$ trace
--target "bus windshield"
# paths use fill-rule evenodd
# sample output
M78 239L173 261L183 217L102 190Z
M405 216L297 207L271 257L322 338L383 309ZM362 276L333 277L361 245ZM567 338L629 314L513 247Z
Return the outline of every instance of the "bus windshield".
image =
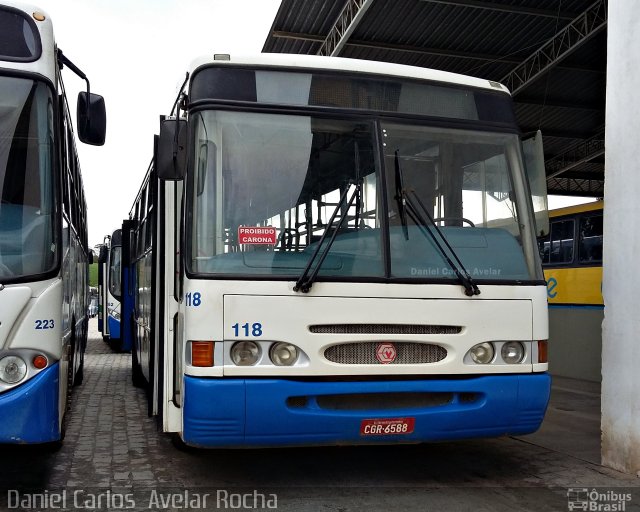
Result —
M53 269L56 261L55 252L56 247L53 217L55 213L53 187L53 101L50 92L44 83L22 78L0 76L0 279L11 280L48 272Z
M456 278L450 259L434 244L435 223L473 280L540 280L534 242L524 244L521 240L534 234L523 227L529 224L518 135L474 130L447 129L385 121L222 111L202 111L192 118L194 168L189 174L188 221L191 239L188 249L188 267L193 273L227 277L231 275L298 278L325 234L326 254L317 276L342 280L370 278L427 281ZM417 215L405 204L402 196L427 215Z

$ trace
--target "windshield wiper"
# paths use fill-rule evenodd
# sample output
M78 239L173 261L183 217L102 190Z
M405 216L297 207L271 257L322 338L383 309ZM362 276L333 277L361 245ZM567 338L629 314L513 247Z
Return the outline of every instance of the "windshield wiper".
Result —
M406 208L413 221L429 235L439 251L454 272L465 289L466 296L480 295L480 290L473 280L456 253L453 249L424 204L413 189L410 197L404 186L404 182L402 170L399 164L398 149L395 153L396 187L396 198L402 207L400 214L405 237L408 241L408 231L406 223L406 216L403 220L404 209ZM433 227L457 263L457 265L452 261L447 252L440 243L431 229L428 228L429 224ZM420 207L423 213L420 212L414 203L414 200Z
M404 180L402 171L399 164L399 150L395 150L395 155L394 161L395 169L395 197L398 207L398 213L400 217L402 227L405 238L405 240L409 240L408 232L408 228L406 216L406 198L404 192Z
M359 196L362 185L361 179L356 184L356 188L350 198L346 205L345 214L341 216L336 227L333 231L331 237L323 249L323 244L331 227L332 227L336 217L346 199L350 186L354 182L350 180L342 193L337 205L332 214L330 219L325 228L315 250L311 256L303 272L296 282L293 288L294 292L308 293L311 288L324 261L337 235L347 216L348 211L353 204L355 198ZM322 253L319 260L313 271L308 275L311 267L322 249ZM309 240L311 237L311 233L309 233Z

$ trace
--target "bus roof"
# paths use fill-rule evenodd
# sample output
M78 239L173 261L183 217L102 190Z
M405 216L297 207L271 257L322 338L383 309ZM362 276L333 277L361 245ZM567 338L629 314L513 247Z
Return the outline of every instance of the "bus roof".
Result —
M209 64L224 66L235 66L276 67L324 70L345 71L426 80L503 92L509 94L508 89L503 85L493 81L433 69L376 61L361 60L347 58L294 54L261 53L252 55L241 55L215 54L218 58L213 55L205 56L195 59L190 65L190 75L199 67Z
M3 69L16 70L36 73L48 78L51 82L56 83L56 58L54 37L52 24L50 16L44 11L38 7L31 4L27 4L10 0L0 0L0 7L6 7L10 10L16 10L22 12L25 17L31 21L31 25L37 29L40 39L42 50L37 59L29 61L8 60L4 60L0 56L0 74Z
M584 204L566 207L555 209L550 211L549 214L551 218L558 217L580 213L602 210L604 205L604 201L600 200L598 201L592 202Z

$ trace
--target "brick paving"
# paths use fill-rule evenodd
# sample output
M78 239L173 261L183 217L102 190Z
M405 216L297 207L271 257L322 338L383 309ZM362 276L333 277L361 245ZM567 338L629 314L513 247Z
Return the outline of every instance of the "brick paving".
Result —
M114 353L98 334L95 318L90 324L90 339L85 361L85 383L75 390L64 446L58 452L48 453L37 447L0 446L0 510L7 509L7 493L12 489L55 492L81 490L81 494L132 493L137 510L157 509L172 510L182 509L179 502L160 504L152 493L210 494L207 509L232 508L233 502L216 501L217 492L277 494L279 510L365 511L410 510L567 510L567 487L632 492L632 500L624 504L624 510L640 510L640 481L636 478L540 445L539 437L507 438L406 446L295 448L284 449L180 451L172 444L169 436L158 432L154 420L147 416L145 394L132 386L130 375L131 354ZM84 509L109 510L120 507L111 503L93 507L84 505ZM257 502L249 500L245 505L264 505L259 495ZM200 509L203 503L192 502L193 509Z

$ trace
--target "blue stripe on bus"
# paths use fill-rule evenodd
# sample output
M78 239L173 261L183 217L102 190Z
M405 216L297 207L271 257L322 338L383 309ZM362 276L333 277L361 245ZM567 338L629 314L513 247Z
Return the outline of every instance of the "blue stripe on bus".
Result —
M551 379L547 373L520 375L479 376L470 379L351 382L312 382L278 379L223 379L184 376L183 440L193 446L208 447L276 446L437 441L468 438L526 434L536 431L542 422L549 398ZM317 396L360 394L365 393L453 393L454 401L443 405L390 409L353 410L320 408L316 400ZM415 428L411 434L361 437L360 430L363 419L415 418ZM286 403L290 397L306 397L306 403L296 406ZM470 394L475 394L475 401L464 400Z
M58 410L59 398L59 363L56 363L25 383L0 395L0 443L15 443L19 444L52 442L60 439Z
M108 318L109 335L112 340L120 338L120 321L110 316Z

